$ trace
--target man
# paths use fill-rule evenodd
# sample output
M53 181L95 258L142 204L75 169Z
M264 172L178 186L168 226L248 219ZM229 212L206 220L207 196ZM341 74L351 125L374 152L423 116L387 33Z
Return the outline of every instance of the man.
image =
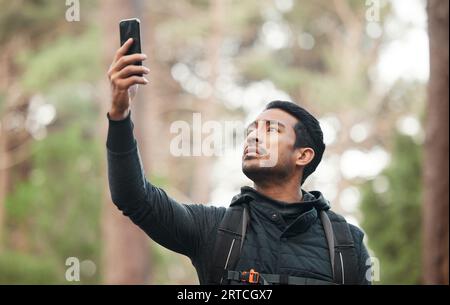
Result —
M169 249L189 257L196 269L201 284L238 284L242 283L281 284L370 284L367 278L369 257L363 242L363 234L356 226L348 225L342 217L330 211L328 202L320 192L306 192L300 188L306 178L313 173L320 162L325 148L322 132L318 121L304 109L292 103L277 101L270 103L248 128L242 160L242 169L245 175L254 182L254 188L243 187L228 209L209 206L180 204L171 198L160 188L153 186L145 177L142 167L130 117L131 88L149 83L143 75L150 72L145 66L132 65L137 61L145 60L145 54L124 55L132 41L128 41L118 50L108 73L112 92L112 104L108 114L109 126L107 143L109 180L112 199L117 207L156 242Z

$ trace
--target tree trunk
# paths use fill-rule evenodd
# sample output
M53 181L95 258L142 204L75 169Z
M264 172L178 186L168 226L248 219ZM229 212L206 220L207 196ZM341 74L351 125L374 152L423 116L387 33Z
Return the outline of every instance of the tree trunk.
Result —
M143 231L142 231L120 212L111 201L110 193L108 188L105 184L104 198L105 204L102 217L102 224L104 245L103 256L103 279L106 284L144 284L148 282L149 278L149 267L150 263L149 242L148 238ZM105 75L112 60L115 51L119 46L119 20L135 17L139 17L137 5L141 4L141 1L102 0L100 8L100 18L104 35L105 59L105 63L104 67ZM102 140L106 139L106 132L107 128L106 113L110 104L109 86L105 81L102 85L102 110L100 115L102 124ZM141 147L142 156L146 154L145 148ZM106 184L106 166L103 164L105 179ZM141 128L140 124L136 124L136 131Z
M6 189L8 182L8 171L6 166L9 162L9 155L6 150L6 132L1 129L0 132L0 252L2 251L3 245L3 239L5 238L4 233L4 209L6 193Z
M21 91L19 86L14 82L17 77L17 69L13 59L17 50L23 48L21 37L17 37L10 40L2 46L2 51L0 55L0 93L3 94L5 99L0 110L0 252L4 246L7 236L4 235L5 223L5 213L4 209L6 196L7 196L12 185L11 175L13 164L12 162L13 158L12 151L9 146L12 138L11 132L7 128L5 123L8 116L14 109L17 102L21 100Z
M426 128L426 138L424 152L424 185L423 226L424 230L423 241L423 279L425 284L449 284L449 147L449 89L448 85L449 79L449 1L429 0L427 5L430 48L430 78L428 90L428 100Z
M212 95L204 102L208 104L203 107L201 120L203 124L207 121L217 119L216 116L218 106L214 96L215 84L219 75L220 61L220 52L223 39L225 9L225 4L223 0L213 0L210 4L210 16L211 30L209 38L208 47L206 54L210 66L209 83L212 89ZM197 157L196 164L193 175L193 182L191 196L196 203L206 203L209 201L211 189L211 172L213 165L213 156L204 156L202 151L202 156ZM202 135L202 140L206 135Z

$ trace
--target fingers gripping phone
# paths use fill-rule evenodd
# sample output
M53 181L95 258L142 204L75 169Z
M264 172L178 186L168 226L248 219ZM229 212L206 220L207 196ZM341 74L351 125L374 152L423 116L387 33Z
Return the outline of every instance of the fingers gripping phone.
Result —
M120 45L122 46L129 38L133 38L133 43L129 48L126 54L127 55L138 53L142 53L141 50L140 26L140 20L136 18L128 19L121 20L119 24L120 32ZM142 65L142 61L137 61L139 62L133 63L136 65ZM142 77L142 74L138 75Z

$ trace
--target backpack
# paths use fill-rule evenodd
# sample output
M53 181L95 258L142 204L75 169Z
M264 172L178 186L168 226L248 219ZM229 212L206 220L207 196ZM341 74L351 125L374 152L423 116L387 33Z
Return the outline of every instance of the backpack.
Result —
M358 259L349 225L343 217L331 211L327 212L322 209L319 213L327 241L332 268L333 282L325 281L311 278L291 276L283 274L262 274L252 269L248 271L234 271L240 256L249 222L248 204L253 198L247 195L243 195L231 204L227 210L217 230L215 244L213 252L213 259L209 267L208 283L213 285L228 284L232 281L236 281L253 284L286 284L303 285L358 284L358 267L357 263Z

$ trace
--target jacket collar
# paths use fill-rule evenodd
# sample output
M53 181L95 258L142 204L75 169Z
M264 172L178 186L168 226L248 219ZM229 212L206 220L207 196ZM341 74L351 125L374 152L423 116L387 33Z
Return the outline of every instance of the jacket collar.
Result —
M323 210L328 210L330 207L329 203L320 192L316 191L308 192L302 190L304 202L292 203L288 203L276 200L266 196L258 192L250 186L243 186L239 195L234 196L230 205L231 206L242 204L247 204L250 208L255 210L256 214L267 219L269 221L275 222L275 224L282 230L282 236L292 236L304 232L315 222L318 217L318 211ZM303 213L287 227L278 211L282 210L285 211L290 209L294 211L300 206L304 206L306 204L312 208Z

